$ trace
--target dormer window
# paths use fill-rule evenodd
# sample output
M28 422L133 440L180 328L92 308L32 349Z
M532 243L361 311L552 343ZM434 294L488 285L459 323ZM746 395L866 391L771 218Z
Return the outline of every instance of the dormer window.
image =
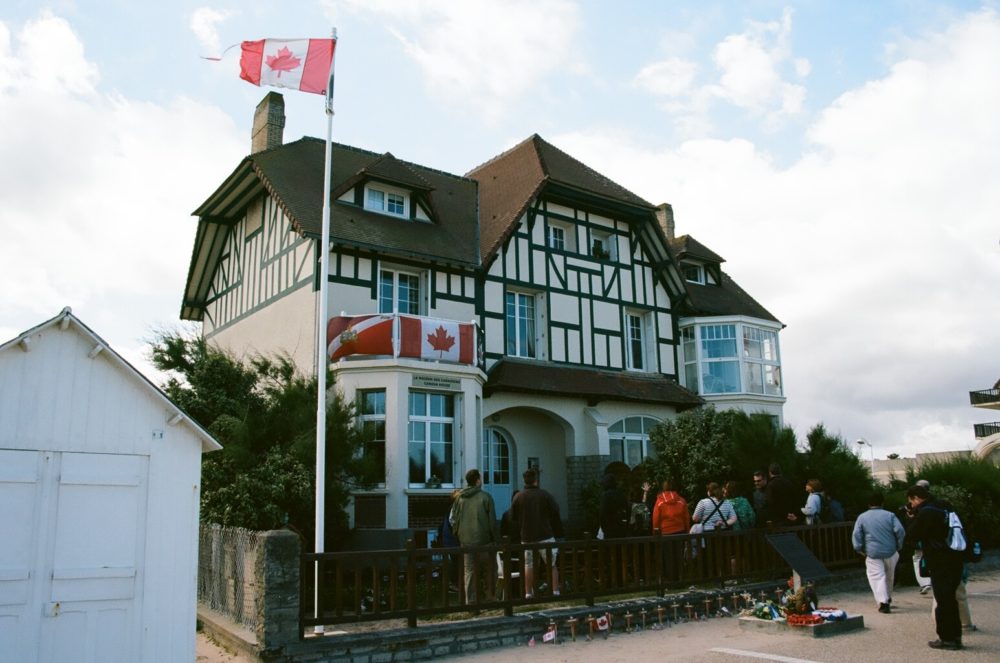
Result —
M406 218L409 218L409 197L406 192L381 185L370 184L365 187L365 209L379 213Z
M682 272L686 281L698 284L705 284L706 280L704 267L701 265L693 263L684 262L681 265Z

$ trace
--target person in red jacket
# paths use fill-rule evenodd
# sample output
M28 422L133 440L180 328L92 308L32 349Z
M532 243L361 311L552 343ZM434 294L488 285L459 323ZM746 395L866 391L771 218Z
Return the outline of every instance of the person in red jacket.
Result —
M680 494L673 490L672 482L668 479L662 483L662 491L658 496L653 509L652 518L652 529L654 533L658 531L663 535L687 533L691 526L690 515L686 501Z

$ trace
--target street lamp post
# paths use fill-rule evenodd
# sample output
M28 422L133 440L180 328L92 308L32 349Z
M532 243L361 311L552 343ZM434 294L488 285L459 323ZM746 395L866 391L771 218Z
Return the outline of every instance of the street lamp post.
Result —
M863 438L856 439L856 444L861 445L866 445L869 447L871 456L871 470L873 481L875 478L875 466L874 451L873 446L870 442Z

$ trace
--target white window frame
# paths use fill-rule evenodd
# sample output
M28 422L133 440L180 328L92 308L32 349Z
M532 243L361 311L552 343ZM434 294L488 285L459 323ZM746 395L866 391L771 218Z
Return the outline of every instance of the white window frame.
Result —
M618 420L608 428L609 444L609 451L613 462L617 461L622 462L634 468L652 455L649 437L651 429L662 422L657 419L648 415L632 415ZM639 449L638 459L636 463L630 463L630 452L634 449ZM631 423L638 423L639 432L627 431Z
M750 393L763 394L771 396L781 396L781 369L778 342L778 335L776 331L748 324L742 325L743 355L742 377L744 382L744 390ZM751 371L760 370L759 389L752 389ZM753 356L750 344L756 342L761 343L760 357Z
M561 251L571 251L571 229L563 224L548 222L546 228L546 246L551 249Z
M505 292L504 309L505 341L505 354L509 356L529 358L536 358L540 357L539 346L539 302L537 294L514 290L509 290ZM522 317L522 303L530 303L530 314ZM510 297L514 297L514 320L512 326L510 312ZM522 329L522 321L526 322L523 326L528 328ZM514 333L512 340L511 335L512 327ZM511 352L511 345L513 341L513 352Z
M363 196L363 206L367 210L401 219L409 219L410 215L410 198L409 194L406 190L381 184L371 183L365 185ZM389 211L389 196L395 196L402 199L402 212ZM377 205L372 202L370 196L374 193L381 194L381 202Z
M412 488L423 488L433 474L431 449L435 443L431 434L434 424L450 428L450 439L447 443L451 452L450 466L451 478L439 477L442 488L456 486L455 475L456 451L459 447L456 437L457 429L455 413L460 411L460 403L457 395L452 393L442 393L411 389L407 396L407 476L408 486ZM410 476L409 461L411 445L422 444L424 457L424 476L422 481L413 481L414 477ZM431 405L433 396L450 399L452 416L431 415ZM424 399L424 414L413 414L413 398L418 395ZM416 439L416 424L423 424L423 439Z
M701 318L690 322L684 321L680 327L681 345L684 368L684 386L690 390L705 396L730 396L736 394L773 397L783 397L781 367L779 329L756 321L739 318L721 319ZM730 326L734 328L736 356L715 357L709 358L704 356L704 333L707 327ZM736 361L737 365L739 385L737 391L706 390L705 379L710 364ZM754 336L762 336L768 343L768 349L760 353L767 356L755 357L751 344L755 341ZM759 369L761 378L759 387L751 382L751 373Z
M681 261L681 270L684 277L687 282L705 285L707 282L705 269L703 265L697 263L686 261ZM693 268L695 271L694 278L690 278L685 270Z
M422 315L424 308L424 281L420 273L397 269L383 265L378 271L377 278L377 309L379 313L386 313L414 315ZM416 280L416 310L400 310L400 283L401 277ZM392 275L391 311L383 306L388 299L383 292L383 275Z
M386 388L374 388L372 389L361 389L357 390L358 414L358 424L363 429L371 425L377 426L381 422L382 432L382 437L375 436L373 443L381 445L383 465L381 473L382 480L376 483L380 486L385 487L386 436L385 432L386 422ZM366 396L370 394L381 394L381 412L377 411L371 412L366 412L367 401ZM367 450L362 450L363 454Z
M624 331L626 366L627 370L640 371L648 371L648 341L647 337L648 315L642 312L626 310L624 314ZM634 347L637 341L639 348Z

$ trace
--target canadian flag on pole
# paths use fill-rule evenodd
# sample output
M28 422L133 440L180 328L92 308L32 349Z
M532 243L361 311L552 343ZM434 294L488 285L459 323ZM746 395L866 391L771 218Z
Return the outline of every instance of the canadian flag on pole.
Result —
M610 623L607 615L602 615L597 618L596 623L598 629L603 631L609 629Z
M338 316L330 318L327 327L327 353L331 362L346 356L354 354L375 355L393 355L393 345L392 341L393 321L392 316L378 315L369 315L365 316Z
M445 320L400 316L400 345L399 356L416 358L473 364L475 355L475 329L473 324Z
M326 94L331 75L331 69L336 43L336 39L266 39L254 41L245 41L241 43L240 77L253 84L296 89L317 94Z

